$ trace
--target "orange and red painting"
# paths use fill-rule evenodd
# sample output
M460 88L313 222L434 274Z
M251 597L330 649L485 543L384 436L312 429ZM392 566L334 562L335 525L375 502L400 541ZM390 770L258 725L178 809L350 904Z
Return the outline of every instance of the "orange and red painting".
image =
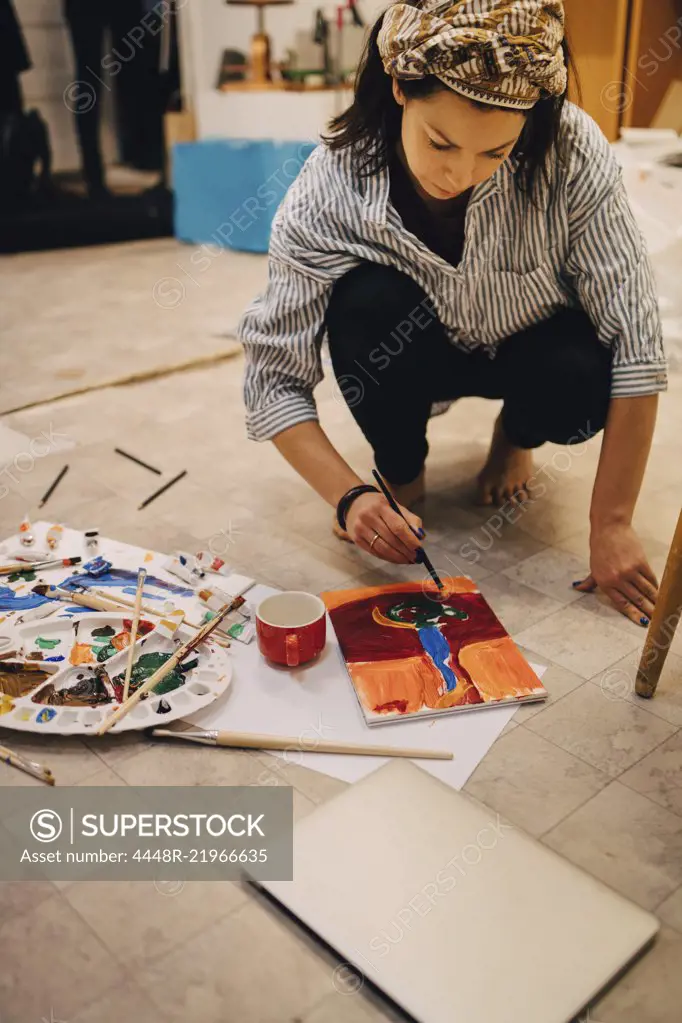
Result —
M368 725L399 719L435 716L473 708L544 699L547 691L470 578L444 578L444 590L422 583L406 583L322 593L355 691Z

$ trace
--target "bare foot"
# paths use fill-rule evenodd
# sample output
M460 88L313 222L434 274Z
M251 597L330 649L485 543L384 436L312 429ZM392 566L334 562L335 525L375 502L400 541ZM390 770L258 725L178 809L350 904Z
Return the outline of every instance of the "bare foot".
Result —
M515 447L509 442L504 433L500 414L496 421L488 457L485 464L478 477L477 503L484 505L494 505L499 507L509 500L522 503L529 499L528 482L533 475L534 465L530 450Z
M425 495L425 472L423 468L421 472L414 480L407 484L401 485L393 485L386 481L388 487L398 503L406 508L411 509L412 505L423 499ZM345 542L351 543L353 542L347 531L341 529L335 516L333 517L332 530L336 537Z

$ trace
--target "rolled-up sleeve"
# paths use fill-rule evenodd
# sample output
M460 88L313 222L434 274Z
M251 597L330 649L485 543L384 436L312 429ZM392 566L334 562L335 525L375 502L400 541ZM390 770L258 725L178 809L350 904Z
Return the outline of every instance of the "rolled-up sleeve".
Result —
M568 187L570 250L566 271L583 307L590 317L602 342L611 346L613 353L612 398L654 394L666 389L667 379L661 320L653 271L642 234L637 225L624 188L621 169L606 139L599 133L591 153L573 150L571 176Z
M318 419L313 390L322 378L320 345L325 313L333 281L308 276L285 263L271 253L269 260L269 277L265 292L254 300L243 315L238 328L238 336L245 349L246 367L244 382L247 434L250 439L260 441L271 439L282 431L299 423Z

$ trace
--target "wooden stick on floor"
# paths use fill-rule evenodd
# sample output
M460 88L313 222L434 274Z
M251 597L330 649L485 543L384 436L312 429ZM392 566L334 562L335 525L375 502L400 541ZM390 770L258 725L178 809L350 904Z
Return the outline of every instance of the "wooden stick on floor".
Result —
M454 759L454 754L449 751L363 744L340 741L320 740L285 737L263 734L228 732L217 730L187 731L174 731L156 727L151 733L155 737L176 739L208 745L248 749L363 755L385 757L398 757L419 759L450 760Z
M681 511L667 560L659 593L648 630L636 677L636 691L639 696L646 698L653 697L682 612L682 513Z

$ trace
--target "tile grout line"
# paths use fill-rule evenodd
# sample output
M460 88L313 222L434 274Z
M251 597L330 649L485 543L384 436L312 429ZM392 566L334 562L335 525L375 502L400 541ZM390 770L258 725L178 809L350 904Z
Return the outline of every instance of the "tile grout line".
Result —
M544 739L556 748L574 757L581 762L607 776L610 781L619 780L625 773L638 764L648 756L675 736L682 730L682 727L676 729L660 742L656 743L650 750L616 775L612 775L591 761L586 759L578 753L568 749L539 732L534 732L532 728L527 727L526 722L518 722L518 727L524 728L529 732L537 737ZM590 680L585 680L582 685L577 687L558 699L552 706L557 705L567 697L579 691L585 684L590 684ZM666 809L648 797L644 797L660 808ZM539 717L542 712L540 712L527 720L532 721L535 717ZM664 719L649 714L660 722ZM637 791L627 786L632 791ZM663 721L663 723L671 723Z
M548 829L537 836L538 840L544 843L545 839L549 834L568 820L572 816L579 811L604 792L619 779L615 778L608 778L604 786L562 817ZM596 878L596 875L586 868L581 868L591 875ZM605 772L600 773L605 774Z
M626 769L620 777L622 778L627 772L638 765L672 739L681 734L682 728L678 728L665 739L659 743L646 754ZM657 802L647 795L634 788L623 779L622 784L631 791L643 796L660 809L665 810L675 816L682 818L682 813L672 809Z

